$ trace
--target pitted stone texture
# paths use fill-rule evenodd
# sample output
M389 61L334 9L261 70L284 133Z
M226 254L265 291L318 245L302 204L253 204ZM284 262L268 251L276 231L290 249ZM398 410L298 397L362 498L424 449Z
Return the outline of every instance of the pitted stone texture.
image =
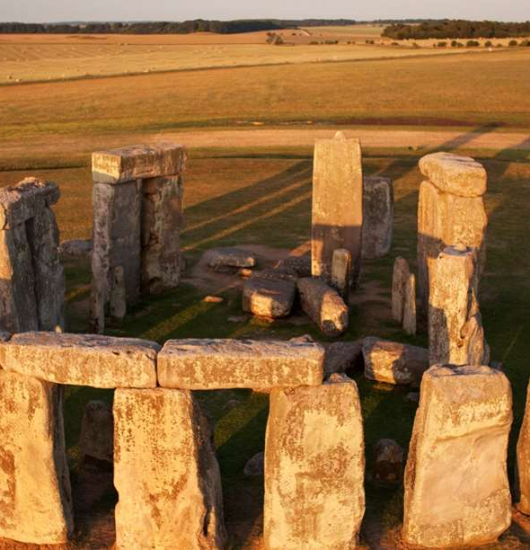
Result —
M114 426L112 408L102 401L90 401L85 407L81 426L81 430L79 442L79 453L82 460L88 457L113 464L113 452Z
M478 272L479 278L483 270L486 259L486 231L488 222L483 197L465 198L442 192L431 182L423 182L420 187L418 211L418 277L417 281L419 314L422 325L426 326L428 312L429 294L429 277L432 266L441 251L448 246L455 245L463 245L476 250L478 261Z
M203 550L215 550L224 548L226 537L223 519L222 492L220 474L212 442L211 430L191 392L159 389L149 390L117 390L114 397L115 443L114 459L115 467L114 479L119 498L115 513L116 523L116 549Z
M296 295L296 286L294 282L281 280L269 280L254 278L246 281L243 287L242 300L242 307L244 311L250 312L258 316L273 318L280 318L288 316L290 314Z
M224 268L234 268L234 272L238 268L253 268L256 264L256 257L253 253L234 247L227 247L208 250L205 255L209 267L215 271L223 271Z
M429 351L431 364L478 365L489 363L489 349L484 339L484 333L476 296L478 281L476 270L476 251L462 247L447 247L438 257L431 270L430 283L429 328Z
M363 185L361 147L358 139L346 139L340 131L333 139L316 140L314 157L312 215L312 275L329 281L331 276L332 254L338 248L344 248L350 251L352 260L352 284L357 284L360 275L362 247L363 203Z
M335 374L324 385L317 387L301 387L291 390L273 390L270 399L270 410L266 433L265 466L264 543L268 550L300 549L315 550L355 549L365 508L364 483L364 468L365 464L362 416L358 391L355 382L342 375Z
M429 367L429 354L428 350L420 347L388 341L371 337L364 338L363 351L366 378L380 382L399 385L419 385L424 373Z
M31 249L27 237L25 224L14 226L13 228L0 231L0 328L14 333L39 329L38 315L35 291L35 276L33 268Z
M284 259L277 262L274 269L281 269L294 270L299 278L307 277L311 277L311 257L308 255L301 256L290 256Z
M351 253L345 249L337 249L333 252L332 263L331 286L336 289L347 305L348 302L351 277Z
M487 187L487 173L483 166L470 157L466 157L444 152L440 152L424 156L419 163L419 167L423 175L437 187L444 192L463 197L481 197L486 193Z
M38 318L38 329L45 331L61 331L65 330L64 311L65 285L64 271L59 256L59 232L54 213L45 205L35 216L34 218L26 223L27 236L32 254L35 283L35 290ZM30 288L25 290L30 293Z
M512 421L512 399L509 381L501 372L484 366L473 367L435 366L425 373L422 381L420 404L416 416L406 469L403 538L406 543L428 547L444 548L467 545L477 545L492 542L509 527L511 520L511 499L507 471L507 450L509 433Z
M390 251L392 245L394 212L394 200L393 183L392 179L384 177L366 177L363 181L363 215L362 238L362 259L377 259L386 256Z
M322 332L328 336L337 337L344 333L348 327L349 316L348 307L338 293L321 280L310 278L305 278L297 280L297 287L299 292L301 304L303 309L306 313L319 327Z
M0 371L0 493L0 537L33 544L54 544L65 543L73 528L73 517L69 473L66 461L62 409L62 389L58 386L18 374Z
M527 390L526 404L523 422L520 431L517 446L517 463L516 492L515 497L519 510L526 515L530 515L530 383Z
M402 257L398 256L395 260L393 269L392 292L392 310L393 318L400 323L403 322L406 290L407 282L410 276L410 271L408 262Z
M106 151L92 153L92 174L94 182L113 184L128 182L140 179L179 175L184 171L187 154L184 146L171 143L161 143L154 145L141 145Z
M113 269L113 281L111 289L110 302L109 307L110 315L114 320L121 321L125 318L127 309L127 298L124 277L123 267L119 266Z
M335 342L327 346L326 349L324 364L324 371L326 376L336 373L348 373L357 370L357 367L362 364L362 352L364 339L345 342Z
M53 183L31 177L23 180L15 186L11 186L0 189L0 229L5 229L12 228L24 223L37 215L44 207L52 205L59 201L60 195L59 188Z
M5 369L60 384L90 386L100 388L150 388L156 386L156 357L160 346L156 343L138 339L91 335L69 334L62 334L47 332L32 332L14 335L11 340L4 345Z
M180 252L180 230L183 225L183 192L182 181L180 177L152 178L143 182L142 235L142 291L153 294L177 287L180 281L182 269L182 264Z
M286 268L268 268L261 270L254 270L246 268L241 268L251 273L249 275L251 279L256 279L276 281L290 281L295 282L299 277L297 273L294 269L285 267ZM241 270L240 273L241 276Z
M197 390L206 390L236 388L271 389L277 387L314 386L322 383L323 375L324 348L317 343L272 341L187 339L167 341L158 356L157 366L159 383L161 387Z
M403 449L396 441L389 439L380 439L375 446L375 459L373 475L375 481L382 484L396 484L401 483L403 479L404 463L404 458L405 454Z
M417 328L416 290L416 278L414 274L410 273L406 282L405 289L403 312L403 327L406 333L410 335L415 335Z

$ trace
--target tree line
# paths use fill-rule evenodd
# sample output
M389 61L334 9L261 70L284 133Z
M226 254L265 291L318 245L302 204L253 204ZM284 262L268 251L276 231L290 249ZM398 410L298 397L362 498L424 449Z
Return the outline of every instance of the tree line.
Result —
M0 23L0 34L37 34L41 33L52 34L189 34L197 32L209 32L221 34L230 34L261 31L268 31L281 30L302 27L327 26L343 26L356 24L354 20L341 19L337 20L319 19L295 20L277 20L273 19L261 20L238 20L230 21L204 20L200 19L181 22L103 22L42 24L28 23Z
M419 24L413 25L400 23L391 25L385 28L382 35L395 40L412 39L451 39L474 38L500 38L521 37L530 35L530 21L518 23L510 23L491 21L445 20L439 21L425 21Z

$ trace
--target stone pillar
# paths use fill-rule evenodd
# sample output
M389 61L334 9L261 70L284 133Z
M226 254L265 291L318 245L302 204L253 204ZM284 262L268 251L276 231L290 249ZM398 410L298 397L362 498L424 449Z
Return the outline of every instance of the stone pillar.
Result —
M184 169L186 154L185 148L179 145L162 143L151 147L139 146L95 153L92 157L93 191L93 222L92 287L92 323L98 332L104 331L104 318L109 315L110 302L121 302L122 288L114 288L116 268L122 268L127 304L133 304L141 291L152 293L176 286L180 278L181 262L179 247L179 230L182 219L182 189L180 176ZM120 297L112 297L115 291L119 293Z
M523 422L520 431L517 446L517 464L516 471L517 473L515 483L516 489L514 497L518 508L523 514L530 515L530 384L528 385L525 412Z
M115 511L116 525L116 545L118 549L155 548L162 550L185 549L222 549L226 539L224 524L220 474L212 442L211 431L192 393L188 391L160 389L146 390L127 390L117 389L114 396L115 446L114 453L115 485L120 497Z
M265 465L264 543L266 550L305 549L317 549L355 548L365 508L364 471L365 466L363 428L359 395L355 382L342 375L334 374L324 385L317 387L300 387L288 390L273 390L270 399L270 410L266 436Z
M479 277L482 272L485 262L485 254L487 219L483 198L487 188L487 175L483 166L469 157L462 157L447 153L437 153L421 158L419 167L422 173L428 180L421 183L418 210L418 313L421 324L425 328L427 321L429 298L429 275L432 264L444 248L448 246L461 244L474 249L477 253Z
M472 367L436 366L428 370L422 378L420 404L416 416L406 469L403 538L406 543L417 546L447 548L455 546L476 545L492 542L511 525L511 498L507 472L507 450L509 433L512 421L512 400L510 383L503 373L485 366Z
M349 293L351 277L351 255L349 251L345 249L338 249L333 252L332 263L332 269L331 284L337 291L343 299L346 305L348 304L349 298Z
M64 329L64 274L58 256L59 236L54 214L50 207L59 200L60 192L55 184L32 178L27 178L15 186L3 188L0 192L0 328L12 332L22 332L35 330L60 331Z
M410 276L410 271L408 263L404 258L398 256L395 260L393 269L392 290L392 314L394 319L400 323L402 323L404 315L404 308L407 282Z
M431 266L430 277L429 332L429 348L430 364L479 365L489 363L489 349L485 341L477 298L478 277L476 271L476 252L463 246L447 247Z
M417 325L416 293L416 276L412 273L410 273L406 282L403 313L403 328L408 335L416 335Z
M363 181L363 215L362 238L362 259L376 259L386 256L390 251L392 243L394 214L394 202L393 183L392 179L384 177L366 177Z
M174 288L179 284L182 268L182 259L180 251L180 230L183 225L183 189L181 177L167 177L145 180L143 187L142 225L142 265L141 274L143 291L151 294Z
M340 131L333 139L318 140L315 145L312 212L312 275L330 282L333 251L341 247L349 250L352 260L352 285L357 284L360 274L362 246L363 208L363 188L361 147L358 139L347 139Z
M62 387L21 375L0 370L0 481L0 537L26 543L53 545L66 542L73 529L73 517L69 473L65 453L62 405Z

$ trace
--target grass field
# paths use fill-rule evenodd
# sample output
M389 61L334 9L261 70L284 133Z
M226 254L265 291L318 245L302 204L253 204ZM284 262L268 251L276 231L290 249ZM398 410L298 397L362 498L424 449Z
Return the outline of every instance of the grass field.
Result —
M393 139L383 146L364 147L364 172L394 177L396 206L394 245L388 258L364 264L362 283L354 298L346 340L372 335L425 345L425 336L406 337L390 316L390 287L393 258L400 254L414 263L416 243L416 206L421 175L416 167L419 157L434 148L472 154L484 162L490 177L486 203L490 219L487 268L482 283L480 300L487 336L494 360L503 362L514 390L515 422L510 448L510 469L513 473L514 445L522 416L529 373L530 342L524 336L530 332L530 257L523 242L530 229L530 140L530 51L518 49L495 52L465 53L384 60L362 59L338 63L297 61L288 66L262 66L212 69L0 86L0 186L13 183L32 173L59 183L63 195L56 208L62 239L89 238L91 230L90 151L168 137L186 143L186 133L195 139L185 183L186 227L182 236L188 266L186 282L175 292L137 303L121 327L109 328L109 333L163 341L178 337L268 337L285 339L307 333L321 341L326 341L308 320L265 322L257 319L227 320L241 315L239 291L227 289L219 292L225 299L221 305L203 302L207 289L197 286L190 274L203 251L214 246L239 244L285 250L308 247L310 220L312 133L298 144L282 133L288 124L302 133L316 127L327 131L340 126L353 136L360 126ZM215 440L222 473L230 548L261 549L262 478L248 480L241 472L246 461L263 448L268 398L245 390L199 394L208 414L216 420ZM0 36L0 78L9 62L25 71L28 63L49 75L55 63L105 65L106 51L115 63L140 56L158 44L152 37L74 37L65 45L56 37L47 37L43 47L35 36L21 45ZM408 390L369 383L360 374L355 377L361 393L367 448L367 473L372 472L373 444L382 437L394 438L407 450L416 406L405 399ZM399 530L402 519L402 488L384 489L367 480L367 515L363 527L363 548L400 548ZM87 262L68 262L67 267L68 312L72 331L87 331L86 311L90 277ZM84 403L95 397L112 401L112 393L68 387L65 414L69 456L75 481L78 433ZM222 43L227 62L261 48L272 55L331 55L342 48L361 51L365 46L298 46L285 49L262 45L248 35L245 43ZM175 63L176 52L217 48L215 34L190 37L162 37L168 44L154 56L162 62ZM447 139L414 151L397 130L447 132ZM527 548L530 544L528 525L517 515L517 523L495 548ZM506 133L522 136L508 147L470 149L480 136ZM206 134L232 130L230 141L200 148ZM80 547L91 547L95 534L82 532ZM356 28L350 31L377 35L378 28ZM263 126L278 134L278 146L273 135L260 133ZM23 46L30 61L19 58ZM111 497L98 510L104 514ZM248 139L256 125L256 140ZM245 128L238 142L236 129ZM118 48L128 52L119 59ZM335 30L349 35L350 29Z

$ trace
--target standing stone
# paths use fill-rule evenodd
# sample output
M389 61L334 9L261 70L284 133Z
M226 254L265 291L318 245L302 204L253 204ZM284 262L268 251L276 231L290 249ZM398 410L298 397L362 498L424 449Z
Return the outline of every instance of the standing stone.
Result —
M365 462L362 417L358 391L355 382L342 375L334 374L322 387L300 387L290 390L273 390L270 397L270 410L266 436L265 459L264 545L267 550L303 549L307 550L344 549L355 548L365 508L364 481Z
M99 401L90 401L85 407L81 426L81 430L79 442L79 453L82 460L88 457L104 462L113 463L113 450L114 428L112 409L105 402Z
M143 291L152 294L177 287L180 280L182 268L180 250L180 230L183 225L183 194L182 179L178 177L165 177L145 180L143 184L142 231L142 260L141 274Z
M384 177L365 177L363 183L363 218L362 241L362 259L376 259L386 256L390 251L392 243L394 214L394 200L393 183L392 179Z
M283 280L269 280L258 278L253 278L246 281L243 286L242 301L242 307L244 311L250 312L255 315L270 318L278 318L287 317L291 312L296 295L296 286L294 282Z
M377 483L386 484L394 484L401 483L403 479L404 461L404 450L397 442L391 439L381 439L376 443L374 451L375 458L374 462L373 477Z
M331 275L332 257L335 249L344 248L350 251L352 264L352 284L356 285L360 276L362 245L363 207L363 185L361 147L358 139L347 139L340 131L333 139L318 140L315 145L312 212L312 276L329 281Z
M417 327L416 298L416 276L411 272L406 282L405 291L403 311L403 327L406 333L410 335L415 335Z
M487 175L482 165L467 157L460 157L446 153L432 154L420 159L420 171L429 179L421 184L418 211L418 312L422 325L426 325L429 300L429 276L432 265L441 251L448 246L462 244L477 251L479 278L485 263L485 251L487 219L483 198L487 185Z
M493 541L508 528L511 522L511 498L507 472L507 450L509 433L512 421L512 398L509 380L499 371L483 366L435 366L425 373L422 381L420 404L416 416L406 469L403 538L406 543L419 546L448 548L456 546L485 544Z
M410 271L408 263L404 258L398 256L395 260L393 269L392 292L392 312L394 319L400 323L403 323L405 298L407 285L410 275Z
M518 509L524 514L530 515L530 383L527 390L526 406L522 425L520 431L517 446L517 454L516 496L515 494Z
M485 341L477 299L477 289L478 279L476 271L476 252L463 246L447 247L438 257L431 269L430 282L429 327L429 351L431 364L478 365L489 363L489 349Z
M115 392L114 404L115 434L114 465L115 469L115 485L120 497L115 511L116 527L116 545L118 549L154 548L162 550L184 549L189 550L222 549L226 539L224 524L220 473L213 446L210 428L191 392L165 389L141 390L119 390Z
M73 517L69 474L66 461L62 409L62 387L29 377L0 370L0 505L0 537L33 544L57 544L66 542L73 529Z
M351 279L351 253L345 249L338 249L333 252L332 265L331 286L334 287L343 299L346 304L348 304L350 283Z
M120 322L125 318L127 307L127 298L124 277L123 267L119 266L114 268L112 288L110 299L110 316L116 321Z

